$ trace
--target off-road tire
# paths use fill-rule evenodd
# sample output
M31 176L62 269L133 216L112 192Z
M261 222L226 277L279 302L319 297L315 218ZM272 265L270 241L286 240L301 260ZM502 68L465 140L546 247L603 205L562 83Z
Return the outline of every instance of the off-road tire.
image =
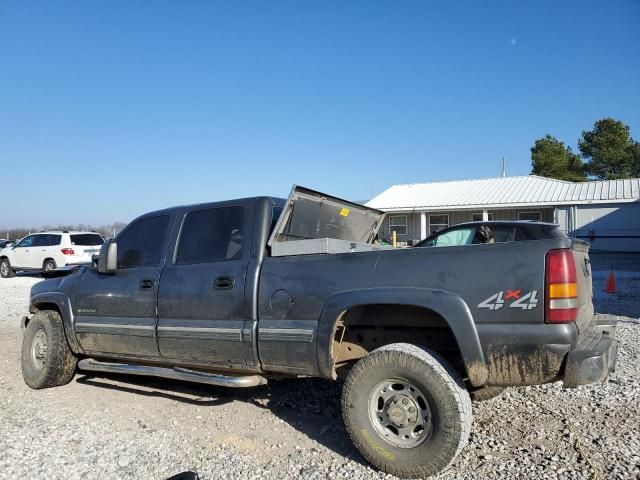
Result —
M346 428L356 447L368 461L383 472L406 478L427 477L442 471L449 465L467 443L472 424L471 400L460 376L447 361L435 352L405 343L397 343L384 346L371 352L356 363L346 378L342 395L342 411ZM379 434L370 415L370 397L378 384L387 379L398 379L416 386L424 395L430 411L432 432L418 445L411 448L399 447L390 443Z
M472 401L481 402L493 399L493 398L497 397L503 393L506 387L485 387L471 392L470 395Z
M57 312L49 310L42 310L35 313L27 325L23 337L21 361L23 377L27 385L34 389L40 389L64 385L71 381L75 373L77 365L77 359L69 347L65 335L62 319ZM36 334L42 336L41 330L46 338L46 352L43 359L41 368L38 367L33 357L33 350Z
M11 266L10 262L7 258L3 258L5 259L0 260L0 276L3 278L11 278L15 276L15 273Z
M44 272L52 270L55 270L57 267L55 260L51 259L46 259L43 263L42 267L42 271Z

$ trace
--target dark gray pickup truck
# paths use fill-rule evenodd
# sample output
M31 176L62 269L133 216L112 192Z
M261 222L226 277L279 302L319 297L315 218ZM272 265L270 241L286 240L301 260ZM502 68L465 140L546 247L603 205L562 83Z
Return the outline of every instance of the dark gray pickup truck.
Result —
M594 315L588 243L564 237L509 243L492 243L452 247L391 249L373 242L384 213L297 186L288 199L261 197L172 208L143 215L127 226L115 239L106 243L93 265L49 272L49 278L32 287L29 316L23 319L22 369L26 383L35 390L69 383L77 369L154 376L232 387L256 387L271 378L312 376L330 379L345 378L342 403L346 430L366 459L383 471L406 477L427 476L443 470L466 444L472 421L470 396L487 396L505 387L563 381L566 387L603 381L614 367L617 349L614 317Z

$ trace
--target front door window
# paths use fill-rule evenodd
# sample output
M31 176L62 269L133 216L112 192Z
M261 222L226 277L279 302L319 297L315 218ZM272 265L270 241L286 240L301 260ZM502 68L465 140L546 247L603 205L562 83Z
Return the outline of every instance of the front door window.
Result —
M476 230L475 228L463 228L459 229L451 230L436 237L434 243L435 247L469 245L473 243Z

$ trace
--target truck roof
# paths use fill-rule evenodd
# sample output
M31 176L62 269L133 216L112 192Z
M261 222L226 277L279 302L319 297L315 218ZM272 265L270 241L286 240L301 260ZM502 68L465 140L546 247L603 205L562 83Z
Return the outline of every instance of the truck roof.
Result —
M246 205L256 203L260 201L271 201L276 206L283 206L287 200L283 198L268 196L256 196L254 197L249 197L227 200L189 204L177 205L149 212L139 216L135 219L159 215L167 213L167 214L179 209L187 209L200 208L204 209L217 206L238 204L241 205Z

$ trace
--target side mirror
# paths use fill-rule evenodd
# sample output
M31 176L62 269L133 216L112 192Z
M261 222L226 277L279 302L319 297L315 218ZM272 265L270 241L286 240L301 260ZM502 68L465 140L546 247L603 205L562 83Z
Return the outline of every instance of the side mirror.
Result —
M115 274L117 269L117 242L113 240L109 240L103 244L99 257L97 261L97 269L98 273L105 274Z

